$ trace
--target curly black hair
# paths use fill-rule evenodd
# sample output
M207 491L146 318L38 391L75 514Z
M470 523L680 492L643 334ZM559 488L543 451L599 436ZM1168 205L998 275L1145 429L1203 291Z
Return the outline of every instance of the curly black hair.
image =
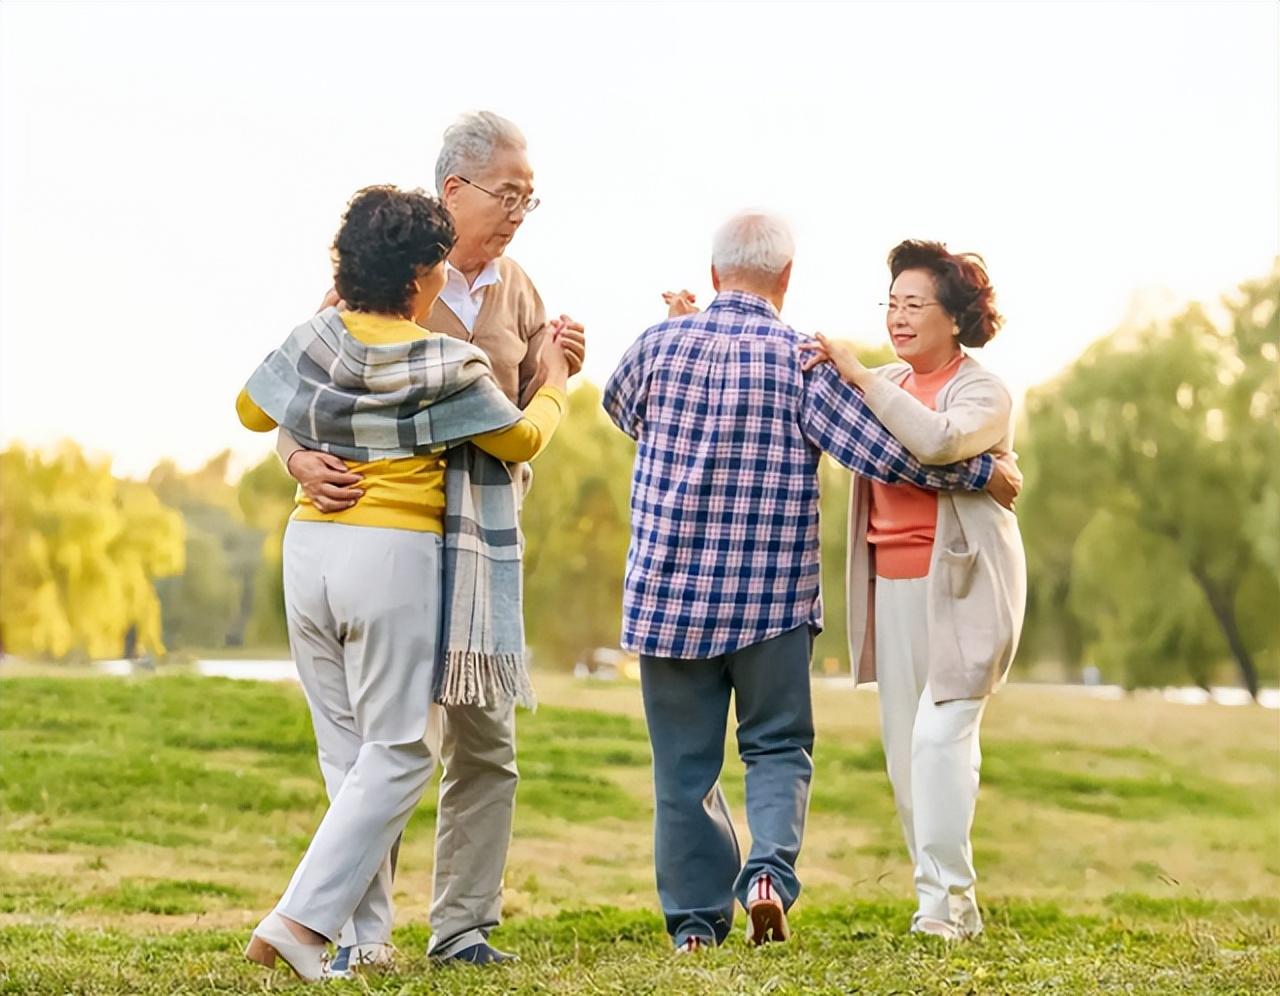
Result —
M1005 320L995 307L995 294L982 257L972 253L952 254L942 243L907 239L891 250L888 259L892 282L905 270L924 270L933 277L939 303L959 328L958 342L971 348L980 348L992 339Z
M365 187L352 196L332 246L336 290L352 310L403 315L408 312L418 271L438 264L450 252L456 237L452 217L438 200L419 189L403 191L390 184Z

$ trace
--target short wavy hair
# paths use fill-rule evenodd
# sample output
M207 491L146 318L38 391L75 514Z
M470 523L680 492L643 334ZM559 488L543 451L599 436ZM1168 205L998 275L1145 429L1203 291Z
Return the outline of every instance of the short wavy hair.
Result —
M336 290L350 308L358 311L402 315L408 312L418 271L439 264L452 249L456 236L453 219L437 199L418 189L403 191L392 185L377 185L363 188L351 198L332 246Z
M941 242L905 240L889 252L888 261L892 283L901 273L910 270L927 271L934 280L938 301L959 329L958 340L965 347L980 348L993 338L1005 321L996 308L994 291L982 257L971 253L952 254Z

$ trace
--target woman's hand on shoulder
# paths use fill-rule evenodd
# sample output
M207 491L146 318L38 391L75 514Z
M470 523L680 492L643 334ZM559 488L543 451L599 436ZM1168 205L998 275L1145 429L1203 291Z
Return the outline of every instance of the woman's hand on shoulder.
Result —
M797 349L807 355L801 367L806 372L825 362L831 363L845 382L860 387L864 386L874 374L862 363L857 354L857 345L851 341L832 339L818 331L812 341L802 342Z

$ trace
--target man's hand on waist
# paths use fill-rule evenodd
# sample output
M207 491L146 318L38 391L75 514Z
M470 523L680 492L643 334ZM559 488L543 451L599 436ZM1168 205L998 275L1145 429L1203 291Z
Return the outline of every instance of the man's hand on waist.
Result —
M343 460L332 454L304 449L298 449L289 455L286 467L288 473L298 481L304 492L319 511L326 513L340 512L353 507L364 492L353 485L362 480L362 476L351 472Z

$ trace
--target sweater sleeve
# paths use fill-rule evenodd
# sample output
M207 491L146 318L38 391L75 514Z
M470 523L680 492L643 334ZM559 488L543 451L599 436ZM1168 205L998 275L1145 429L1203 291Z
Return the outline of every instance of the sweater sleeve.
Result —
M242 425L255 432L266 432L276 428L278 424L251 399L246 388L241 390L236 400L236 411Z
M994 377L975 382L958 391L946 410L934 411L886 377L876 377L863 393L866 406L887 429L923 464L938 465L955 463L988 451L1000 441L1007 432L1012 403L1008 390Z
M546 448L563 416L567 403L567 396L556 387L542 386L535 394L524 411L522 418L511 426L473 437L471 442L494 457L507 462L518 462L532 460Z
M858 474L888 484L907 482L928 490L943 491L956 490L983 491L995 470L995 458L987 454L943 466L925 465L871 413L862 394L842 380L831 365L823 363L805 376L800 416L802 432L813 446L826 452L844 466Z

